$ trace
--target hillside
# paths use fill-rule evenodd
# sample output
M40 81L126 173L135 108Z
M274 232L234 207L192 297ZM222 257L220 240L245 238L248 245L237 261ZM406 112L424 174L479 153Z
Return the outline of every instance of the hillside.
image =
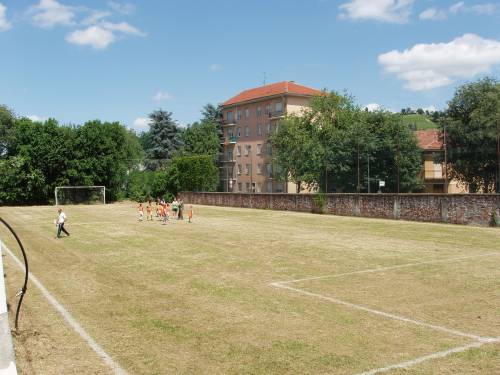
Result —
M438 125L428 118L427 116L418 114L411 114L407 115L401 115L404 124L410 126L412 130L418 130L433 129L438 128Z

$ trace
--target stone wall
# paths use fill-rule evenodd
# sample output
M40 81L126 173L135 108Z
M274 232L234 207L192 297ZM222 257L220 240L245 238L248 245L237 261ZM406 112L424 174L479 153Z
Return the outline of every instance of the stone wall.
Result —
M389 194L326 194L325 213L344 216L357 216L374 218L397 219L415 221L436 222L488 226L492 224L492 213L496 210L497 215L500 219L500 194ZM253 208L309 212L318 212L319 208L315 202L313 194L249 194L227 193L204 193L182 192L185 203L233 207Z

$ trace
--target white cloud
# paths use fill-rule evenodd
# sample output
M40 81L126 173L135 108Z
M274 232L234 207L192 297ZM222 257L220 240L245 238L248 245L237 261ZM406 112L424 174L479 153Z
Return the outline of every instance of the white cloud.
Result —
M447 43L418 44L401 52L396 49L378 56L378 62L386 72L395 74L400 79L406 82L404 87L409 90L416 91L427 90L451 84L457 79L469 79L477 75L490 72L494 65L500 64L500 41L489 39L484 39L474 34L465 34Z
M135 11L135 7L133 4L127 3L122 3L114 1L108 1L108 6L112 8L115 11L119 13L127 15L131 14Z
M491 3L488 3L484 4L478 4L471 7L470 8L471 11L479 15L493 14L494 13L498 10L499 6L496 4Z
M149 125L151 122L150 118L140 117L136 119L135 119L132 125L132 126L135 130L142 131L146 131L149 129Z
M95 49L105 49L112 43L116 41L116 37L113 32L102 27L93 25L83 30L77 30L72 32L66 36L66 41L73 44L82 45L88 45Z
M118 31L127 34L135 35L140 36L145 36L147 35L134 27L125 22L116 23L106 22L105 22L101 24L101 26L108 30L113 31Z
M159 102L166 101L174 98L173 97L170 93L169 93L165 91L158 91L153 97L152 99L155 101Z
M43 122L47 121L47 118L42 116L34 115L30 115L26 117L34 122Z
M499 4L490 3L476 4L468 7L464 1L460 1L450 6L449 11L454 14L462 12L474 13L478 15L487 15L495 13L499 8Z
M44 28L49 28L58 25L66 25L64 26L74 25L75 11L72 7L66 6L54 0L40 0L39 4L31 7L28 12L32 16L32 20L35 25Z
M115 32L140 36L144 36L147 35L125 22L117 23L103 22L96 25L89 26L88 28L81 30L77 30L72 32L65 37L67 42L79 45L88 45L95 49L106 49L111 44L115 42L118 38Z
M11 24L7 21L6 15L6 12L7 8L1 2L0 5L0 31L6 31L10 29L11 28Z
M422 20L441 20L446 18L447 16L446 12L442 10L439 10L435 8L429 8L425 10L418 17Z
M209 69L212 71L217 71L222 69L222 65L215 63L213 64L211 64Z
M437 111L437 109L434 105L430 105L430 106L422 108L423 110L427 112L432 113Z
M99 22L103 19L108 17L112 15L112 13L111 12L103 11L91 11L91 14L83 20L82 20L81 24L86 25L91 25L95 24Z
M464 9L465 5L464 1L460 1L452 5L449 9L451 13L458 13L460 10Z
M378 111L382 109L381 105L376 103L370 103L366 105L365 104L364 109L370 112L374 112Z
M338 7L341 11L340 16L342 18L347 18L355 20L362 20L369 19L383 22L398 23L404 23L408 21L414 0L351 0L350 2L342 4Z

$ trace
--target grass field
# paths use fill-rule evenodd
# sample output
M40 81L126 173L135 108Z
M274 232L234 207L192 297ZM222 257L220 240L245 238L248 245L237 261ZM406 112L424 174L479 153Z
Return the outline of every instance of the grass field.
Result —
M103 206L66 206L71 237L54 240L54 207L1 207L0 212L18 231L28 248L31 271L103 349L130 374L366 374L384 372L394 374L500 374L500 233L498 229L328 216L276 211L196 206L194 223L176 222L163 226L158 222L137 222L133 204L114 204ZM19 367L24 374L110 374L114 373L47 301L36 287L31 283L21 317L21 331L13 337ZM4 258L9 300L13 305L23 274L8 255ZM19 257L19 252L3 230L1 236ZM398 364L405 368L390 368Z
M403 122L403 124L414 126L416 130L437 129L438 125L431 120L426 116L424 115L415 114L411 114L409 115L401 115L401 118Z

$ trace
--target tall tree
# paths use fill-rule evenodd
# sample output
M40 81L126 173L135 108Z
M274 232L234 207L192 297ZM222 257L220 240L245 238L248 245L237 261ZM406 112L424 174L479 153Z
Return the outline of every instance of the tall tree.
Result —
M201 121L204 122L214 122L219 123L222 118L222 107L220 104L216 106L210 103L207 103L203 108L201 112L202 113L202 117Z
M387 191L413 191L422 187L417 177L421 167L421 156L415 137L401 121L400 116L382 112L371 113L360 110L349 95L340 95L334 92L327 95L318 96L312 100L310 109L299 116L288 116L277 133L271 137L275 150L275 160L283 168L284 176L297 183L304 182L311 186L315 186L323 191L352 192L368 190L368 163L370 163L370 188L378 178L386 181Z
M0 158L7 157L8 139L8 134L11 128L14 126L15 116L13 111L4 105L0 105Z
M148 133L148 140L145 151L146 163L147 169L156 170L167 165L175 153L179 150L182 145L182 131L172 117L172 113L160 109L151 113L149 117L151 121Z
M217 124L212 121L202 121L201 123L196 122L186 128L183 133L182 137L183 141L182 154L187 156L194 155L209 155L213 158L214 162L218 161L221 143L217 133Z
M442 128L446 131L447 140L448 162L452 165L449 169L450 176L468 184L471 192L481 191L486 192L495 191L500 193L500 83L492 78L485 78L459 87L448 105L445 118L441 123Z

